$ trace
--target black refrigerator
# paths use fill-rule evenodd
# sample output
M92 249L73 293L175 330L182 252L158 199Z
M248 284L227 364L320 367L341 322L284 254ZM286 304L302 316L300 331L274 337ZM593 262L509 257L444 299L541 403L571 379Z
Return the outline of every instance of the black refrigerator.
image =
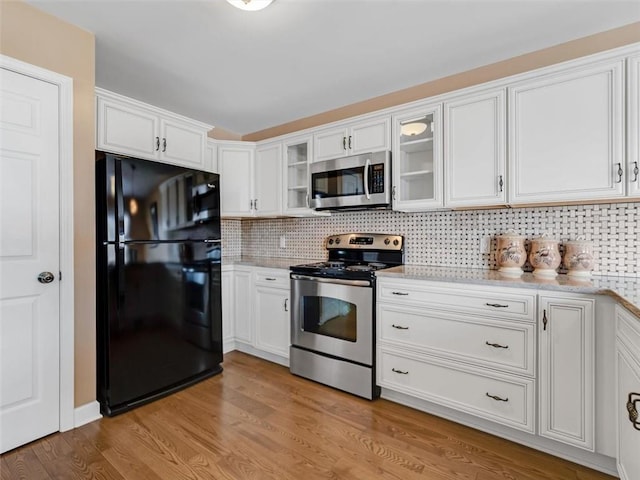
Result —
M112 416L171 393L222 371L221 254L219 197L219 176L215 174L102 152L96 152L97 316L97 395L102 415Z

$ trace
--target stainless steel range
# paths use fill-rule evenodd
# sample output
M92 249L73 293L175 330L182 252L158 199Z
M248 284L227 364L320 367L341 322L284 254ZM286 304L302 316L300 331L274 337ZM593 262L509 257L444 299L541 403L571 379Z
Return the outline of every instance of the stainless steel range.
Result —
M291 266L291 285L292 299L291 324L290 371L295 374L370 399L377 398L381 390L375 384L375 271L403 264L404 251L403 237L395 235L351 233L327 237L328 262Z

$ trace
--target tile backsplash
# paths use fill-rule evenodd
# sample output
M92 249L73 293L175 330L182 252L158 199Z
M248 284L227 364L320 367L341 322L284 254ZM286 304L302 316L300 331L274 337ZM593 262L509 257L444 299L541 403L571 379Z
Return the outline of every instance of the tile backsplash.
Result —
M399 234L405 236L405 262L409 264L490 269L496 269L496 236L511 228L529 240L547 231L562 242L582 236L593 243L596 264L594 274L640 277L640 202L610 204L455 211L438 211L415 213L406 213L390 211L371 211L335 213L328 217L228 220L222 220L223 256L260 256L308 259L327 258L323 242L328 235L353 232ZM480 248L481 238L491 237L491 254L482 254ZM280 248L280 236L285 236L286 248ZM527 263L525 269L531 269Z

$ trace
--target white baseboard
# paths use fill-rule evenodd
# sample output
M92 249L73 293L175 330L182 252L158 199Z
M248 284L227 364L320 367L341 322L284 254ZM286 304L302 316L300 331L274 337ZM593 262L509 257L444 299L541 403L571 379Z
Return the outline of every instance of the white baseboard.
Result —
M74 413L74 428L77 428L91 422L102 418L102 415L100 413L100 404L96 401L94 401L75 408Z
M280 355L264 351L256 348L248 344L238 340L235 340L235 350L254 356L258 357L271 362L279 364L286 367L289 367L289 359Z

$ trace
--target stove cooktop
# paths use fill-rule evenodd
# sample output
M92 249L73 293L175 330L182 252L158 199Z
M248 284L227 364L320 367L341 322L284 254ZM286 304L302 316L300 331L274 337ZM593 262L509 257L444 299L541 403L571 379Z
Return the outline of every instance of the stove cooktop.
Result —
M375 271L403 264L403 238L395 235L373 234L343 234L329 237L326 241L326 247L329 252L329 258L326 262L322 262L292 266L290 270L294 273L315 276L338 278L371 278L375 276Z

